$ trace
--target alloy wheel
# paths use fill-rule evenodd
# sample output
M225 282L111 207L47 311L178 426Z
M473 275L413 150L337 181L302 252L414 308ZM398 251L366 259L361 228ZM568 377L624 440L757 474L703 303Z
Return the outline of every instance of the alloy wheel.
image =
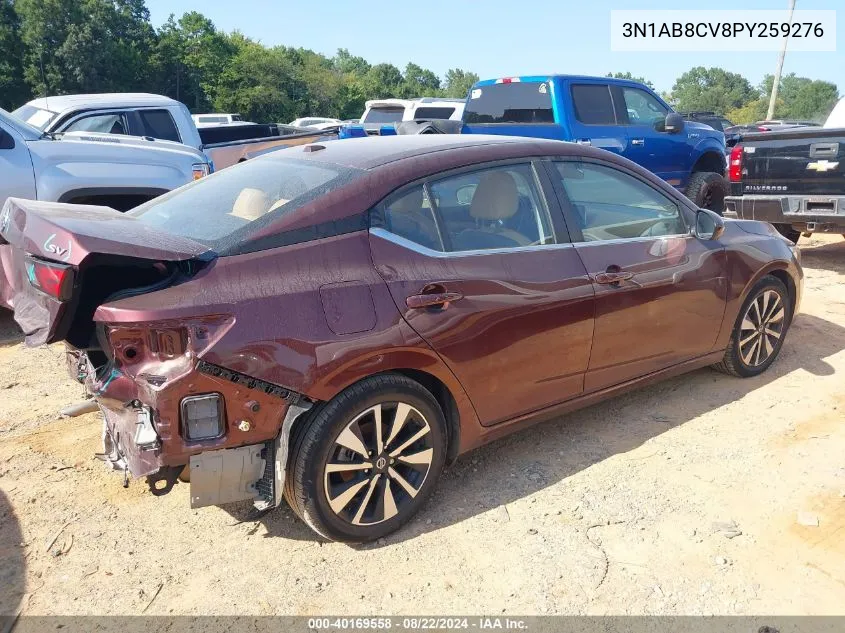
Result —
M428 476L434 455L431 426L419 410L405 402L389 402L375 405L356 416L339 434L330 450L324 473L324 491L329 507L340 518L354 525L363 526L379 524L395 517L411 507Z
M739 338L739 357L747 367L757 367L766 362L773 354L783 334L786 314L782 297L776 290L767 289L755 298L749 305L741 322Z

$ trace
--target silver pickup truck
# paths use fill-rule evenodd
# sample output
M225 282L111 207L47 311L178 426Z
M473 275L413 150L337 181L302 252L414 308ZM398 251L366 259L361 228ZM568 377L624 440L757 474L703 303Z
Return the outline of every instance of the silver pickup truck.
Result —
M67 203L104 205L123 211L206 175L211 171L211 164L202 152L179 143L132 137L79 131L56 136L43 133L0 108L0 209L8 197L15 197ZM0 306L11 307L7 280L0 278ZM0 244L0 261L7 256L8 246Z
M44 133L92 132L136 136L178 142L203 152L212 163L216 171L243 161L272 148L302 144L315 141L315 130L308 130L284 125L247 123L198 128L186 106L178 101L159 95L144 93L113 93L109 94L81 94L36 98L11 113Z

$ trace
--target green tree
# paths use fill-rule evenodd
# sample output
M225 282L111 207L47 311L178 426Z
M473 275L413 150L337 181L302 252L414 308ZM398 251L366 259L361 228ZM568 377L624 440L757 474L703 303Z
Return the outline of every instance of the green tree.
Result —
M20 35L20 22L13 6L12 0L0 0L0 107L11 110L25 102L30 96L30 91L24 80L22 58L24 50Z
M760 93L741 75L718 68L706 68L698 66L681 75L676 81L672 89L672 99L679 111L712 111L722 113L739 108L760 97Z
M362 57L351 55L349 51L344 48L340 48L332 60L334 67L343 74L351 74L357 76L361 76L367 73L372 66Z
M625 79L638 82L646 85L653 89L655 88L652 82L642 77L632 75L632 73L628 72L616 72L612 73L609 73L605 76L610 78Z
M460 98L466 98L472 86L479 80L479 76L475 73L456 68L447 70L444 83L444 96Z
M724 113L727 118L735 124L747 124L759 121L765 118L768 105L768 99L762 97L749 102L738 108L728 110Z
M836 84L820 80L814 80L804 77L799 77L792 73L781 77L778 93L778 101L775 108L774 117L780 119L791 119L823 121L838 100L839 95ZM761 90L766 97L770 95L774 79L772 75L767 75L761 86Z
M413 63L408 63L406 67L400 92L403 97L410 98L429 96L434 97L440 95L440 79L432 71L425 69Z
M60 94L74 92L100 92L137 90L148 83L147 62L155 35L149 21L149 13L143 0L16 0L14 6L20 20L21 39L24 46L23 65L24 78L37 94Z

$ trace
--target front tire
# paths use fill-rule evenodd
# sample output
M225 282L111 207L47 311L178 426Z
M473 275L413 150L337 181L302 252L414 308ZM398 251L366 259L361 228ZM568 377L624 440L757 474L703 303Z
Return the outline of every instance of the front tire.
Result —
M700 208L708 209L722 216L725 209L725 198L729 192L729 186L724 177L717 173L711 172L695 172L691 176L686 189L686 196Z
M445 419L437 401L429 391L411 379L397 374L386 374L368 378L348 388L323 406L294 435L285 486L285 496L293 510L313 529L327 539L345 542L366 542L378 539L400 528L418 511L434 488L445 462L447 444Z
M743 304L738 317L728 346L722 361L712 367L717 370L738 377L752 377L763 373L775 360L781 349L792 318L792 301L786 288L780 280L772 276L765 276L754 285Z

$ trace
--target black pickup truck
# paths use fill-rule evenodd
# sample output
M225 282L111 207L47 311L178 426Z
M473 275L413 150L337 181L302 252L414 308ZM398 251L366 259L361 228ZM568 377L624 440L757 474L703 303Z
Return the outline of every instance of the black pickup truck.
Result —
M800 236L820 232L845 234L845 128L800 127L779 131L741 134L731 150L728 167L731 195L726 198L725 216L766 221L772 223L782 235L796 243Z

